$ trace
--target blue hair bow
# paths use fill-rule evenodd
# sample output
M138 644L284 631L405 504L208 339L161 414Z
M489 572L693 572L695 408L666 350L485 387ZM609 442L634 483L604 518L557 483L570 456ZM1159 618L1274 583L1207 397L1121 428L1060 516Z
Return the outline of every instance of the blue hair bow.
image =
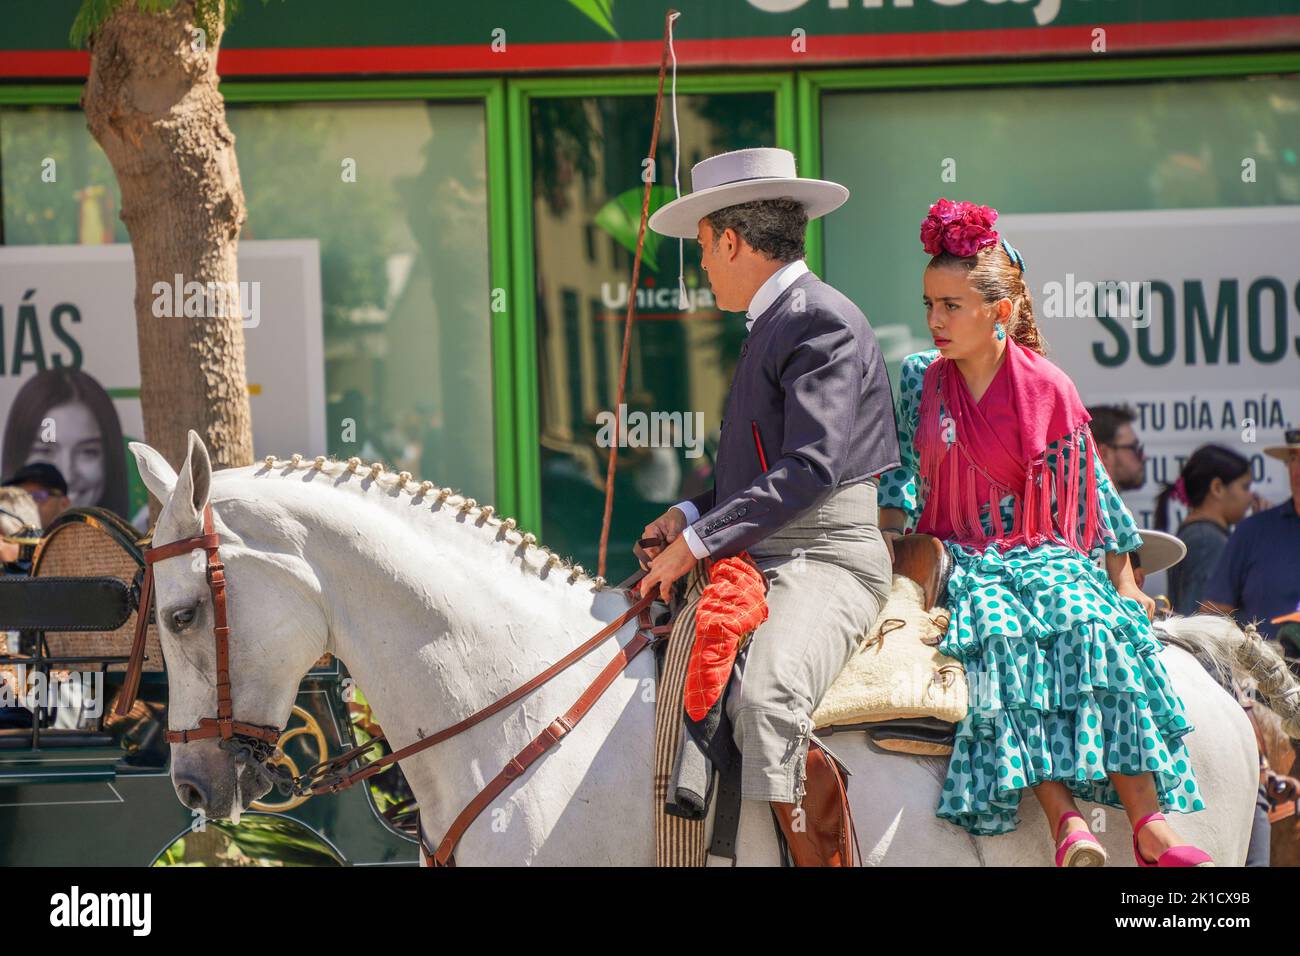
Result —
M1003 237L1001 243L1011 262L1016 265L1021 273L1024 273L1025 266L1023 258L1019 252Z

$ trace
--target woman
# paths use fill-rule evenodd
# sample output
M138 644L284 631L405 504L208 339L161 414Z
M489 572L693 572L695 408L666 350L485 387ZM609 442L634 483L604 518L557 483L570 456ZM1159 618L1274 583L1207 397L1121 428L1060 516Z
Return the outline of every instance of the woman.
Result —
M1219 445L1205 445L1195 451L1187 461L1174 484L1166 486L1156 500L1155 527L1163 532L1169 525L1169 500L1179 501L1190 509L1175 533L1187 546L1186 558L1167 572L1172 609L1177 613L1187 615L1200 611L1200 600L1208 579L1228 541L1231 527L1242 520L1253 503L1250 462L1245 457Z
M10 475L25 463L46 462L56 466L68 484L68 496L72 507L101 506L129 519L125 448L120 423L110 396L92 376L78 369L62 367L41 371L26 382L16 395L8 417L3 440L3 474Z
M1137 588L1127 554L1141 544L1133 519L1107 478L1094 449L1086 412L1069 378L1045 358L1019 253L992 228L998 213L984 206L939 200L921 226L922 243L932 258L924 276L924 302L935 349L905 358L900 385L899 422L903 465L881 478L881 527L893 536L908 526L943 539L954 561L947 597L951 622L940 649L965 663L971 708L959 724L937 814L977 834L1000 834L1016 828L1022 791L1028 787L1038 799L1057 842L1056 865L1101 865L1107 856L1076 808L1075 797L1124 807L1134 828L1134 854L1141 865L1213 865L1207 853L1183 843L1160 812L1203 809L1182 739L1192 728L1159 658L1149 623L1154 603ZM1105 570L1089 557L1105 553Z

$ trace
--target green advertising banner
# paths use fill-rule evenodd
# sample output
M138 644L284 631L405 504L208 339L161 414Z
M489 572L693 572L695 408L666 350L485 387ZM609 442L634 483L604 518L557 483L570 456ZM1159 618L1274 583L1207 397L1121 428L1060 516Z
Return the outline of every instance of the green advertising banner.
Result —
M801 65L922 59L941 60L1057 55L1090 55L1159 50L1280 47L1300 43L1300 0L1056 0L677 0L676 51L682 66ZM417 0L360 6L353 0L245 0L222 45L222 75L344 75L360 73L505 73L521 71L656 67L668 3L635 0ZM85 74L88 54L70 48L67 34L82 0L46 0L39 4L7 0L0 4L0 77L76 76Z

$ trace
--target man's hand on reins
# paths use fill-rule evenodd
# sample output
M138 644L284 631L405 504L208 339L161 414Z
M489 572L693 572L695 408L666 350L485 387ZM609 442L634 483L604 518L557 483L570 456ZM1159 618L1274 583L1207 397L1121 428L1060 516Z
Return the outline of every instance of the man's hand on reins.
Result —
M680 535L663 549L654 549L659 552L651 561L648 572L638 585L639 593L644 596L657 588L661 600L668 604L672 584L691 570L696 561L684 537Z
M644 538L661 539L667 546L679 538L686 526L686 517L677 507L672 507L645 527L640 537ZM639 543L634 546L633 551L642 569L648 568L651 561L663 550L663 546L652 546L642 547Z

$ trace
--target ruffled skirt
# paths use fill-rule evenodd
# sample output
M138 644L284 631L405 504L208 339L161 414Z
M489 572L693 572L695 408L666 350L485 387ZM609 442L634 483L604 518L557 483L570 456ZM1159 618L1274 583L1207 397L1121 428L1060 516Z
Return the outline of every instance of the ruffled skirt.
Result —
M1182 738L1193 729L1158 654L1160 647L1138 602L1118 595L1104 571L1067 547L1055 545L982 551L949 543L955 566L948 587L949 629L939 649L965 664L971 706L959 724L937 815L982 836L1015 830L1023 789L1048 781L1064 782L1079 799L1121 806L1107 775L1153 773L1162 811L1190 812L1204 808Z

